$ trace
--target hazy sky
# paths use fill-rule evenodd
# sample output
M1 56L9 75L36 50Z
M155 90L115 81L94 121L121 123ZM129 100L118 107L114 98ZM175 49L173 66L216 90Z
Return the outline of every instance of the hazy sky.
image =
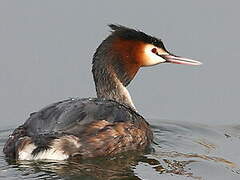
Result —
M31 112L36 111L48 104L71 97L85 97L96 96L91 71L91 62L93 53L99 44L109 33L109 29L106 25L112 23L116 23L135 28L162 39L168 50L175 54L192 58L203 62L202 67L197 67L166 64L142 69L128 88L138 111L147 118L166 119L177 121L185 121L208 124L226 124L239 123L240 93L239 77L240 55L239 44L240 40L239 1L221 1L215 0L209 1L205 0L197 1L187 0L175 1L171 0L165 1L147 1L131 0L112 1L42 0L35 1L27 0L1 0L0 5L0 120L3 126L22 124Z

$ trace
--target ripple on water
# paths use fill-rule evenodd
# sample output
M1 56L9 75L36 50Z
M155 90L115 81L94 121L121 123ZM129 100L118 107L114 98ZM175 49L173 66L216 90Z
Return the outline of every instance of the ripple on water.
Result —
M156 120L160 125L153 125L152 129L154 132L154 142L152 146L154 150L148 153L144 154L133 152L121 154L115 157L99 158L84 160L64 161L47 161L41 162L37 161L13 162L6 160L2 152L0 152L0 178L13 179L81 179L85 180L94 179L171 179L204 179L219 180L224 179L234 180L240 179L240 158L239 154L240 142L240 126L231 126L211 127L198 124L169 122L171 121ZM0 132L0 149L2 149L7 137L13 129L2 129Z

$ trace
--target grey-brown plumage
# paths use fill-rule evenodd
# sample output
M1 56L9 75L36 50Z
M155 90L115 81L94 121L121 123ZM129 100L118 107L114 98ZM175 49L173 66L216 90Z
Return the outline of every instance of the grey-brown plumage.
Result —
M79 156L83 158L110 155L131 150L143 150L148 147L152 140L153 136L149 125L142 116L137 113L134 105L126 87L135 76L140 67L149 66L167 62L182 64L198 65L202 63L186 58L179 57L169 53L165 48L161 40L136 30L121 26L115 25L110 25L113 31L101 44L94 53L92 71L96 88L97 98L74 99L70 99L55 103L48 106L37 112L31 114L25 123L17 128L10 136L5 145L3 151L7 157L22 160L47 159L57 159L61 160Z
M149 144L152 138L152 134L150 130L145 132L139 130L142 128L148 128L148 123L140 115L130 108L115 101L100 99L90 99L71 99L52 104L35 113L32 113L28 120L21 126L15 130L6 143L4 149L4 153L9 157L14 158L18 158L18 153L30 138L32 143L36 144L36 148L32 153L33 156L38 154L39 152L44 151L51 147L51 144L54 139L62 139L62 146L61 144L62 151L71 157L77 155L85 157L90 157L108 155L112 155L121 151L134 150L140 148ZM72 144L71 140L61 137L75 137L81 146L80 148Z
M141 115L137 113L129 95L125 87L129 84L133 77L129 75L121 61L122 56L117 52L113 50L113 42L122 35L121 29L132 34L141 32L131 32L133 30L120 26L111 25L110 27L115 31L99 46L93 58L93 66L92 70L94 78L98 98L86 99L71 99L55 103L48 106L37 112L31 114L27 121L21 126L16 129L9 138L5 145L3 150L6 155L11 158L21 159L29 159L29 155L25 154L30 152L33 159L41 153L53 148L67 155L68 158L74 156L79 155L83 157L90 157L110 155L130 150L138 150L145 149L150 143L152 139L152 133L148 124Z

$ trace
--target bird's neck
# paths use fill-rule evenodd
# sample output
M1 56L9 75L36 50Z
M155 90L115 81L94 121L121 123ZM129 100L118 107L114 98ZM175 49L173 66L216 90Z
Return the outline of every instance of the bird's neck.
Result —
M127 105L128 106L135 110L135 107L133 103L130 95L127 89L124 85L120 78L119 78L117 73L113 70L113 67L109 66L105 66L102 70L101 67L97 67L97 69L93 70L93 73L95 84L97 96L99 98L103 98L113 100L118 102L121 104Z
M113 100L126 105L130 107L135 110L135 107L133 103L130 95L126 87L131 81L135 76L140 67L136 62L130 50L135 48L130 47L130 43L124 44L117 38L110 36L106 39L105 39L97 49L94 55L92 65L92 71L96 88L97 96L99 98L104 98Z

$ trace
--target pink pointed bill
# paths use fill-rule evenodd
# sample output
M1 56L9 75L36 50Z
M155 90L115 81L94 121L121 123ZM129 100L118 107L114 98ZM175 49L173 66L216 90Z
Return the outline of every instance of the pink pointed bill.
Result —
M202 63L198 61L187 58L177 56L173 55L162 55L160 56L166 60L166 62L177 64L192 65L201 65Z

